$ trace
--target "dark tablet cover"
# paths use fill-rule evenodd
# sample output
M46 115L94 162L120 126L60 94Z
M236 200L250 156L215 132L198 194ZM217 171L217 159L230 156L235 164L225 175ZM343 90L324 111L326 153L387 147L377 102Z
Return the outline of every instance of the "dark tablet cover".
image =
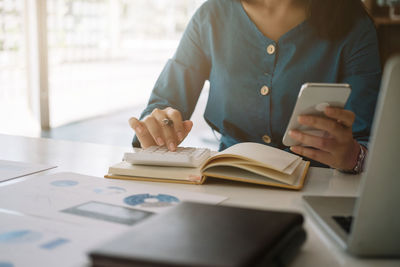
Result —
M90 252L93 266L205 266L286 266L295 255L306 238L305 232L302 227L303 219L302 215L297 213L270 211L184 202L159 215L155 215L133 226L131 230Z

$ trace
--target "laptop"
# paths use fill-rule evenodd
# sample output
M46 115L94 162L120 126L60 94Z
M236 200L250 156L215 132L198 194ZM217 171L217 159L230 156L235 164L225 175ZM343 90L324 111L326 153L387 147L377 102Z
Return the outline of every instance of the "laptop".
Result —
M371 140L365 171L362 176L358 197L312 196L303 196L306 207L310 214L324 230L346 250L352 254L359 256L366 256L393 257L400 256L400 160L400 55L390 59L384 69L382 84L374 118Z

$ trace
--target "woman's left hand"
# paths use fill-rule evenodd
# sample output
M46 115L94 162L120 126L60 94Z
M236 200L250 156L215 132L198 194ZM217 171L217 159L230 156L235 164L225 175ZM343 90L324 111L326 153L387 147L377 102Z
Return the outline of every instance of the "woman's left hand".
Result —
M325 131L327 133L323 137L319 137L307 134L297 130L290 131L289 134L292 138L302 143L303 146L294 146L289 148L294 152L327 165L333 168L344 170L352 170L356 164L358 155L360 151L360 147L356 140L353 139L352 128L355 118L355 114L351 111L340 108L327 107L324 112L328 118L309 115L302 115L298 117L299 123L308 126Z

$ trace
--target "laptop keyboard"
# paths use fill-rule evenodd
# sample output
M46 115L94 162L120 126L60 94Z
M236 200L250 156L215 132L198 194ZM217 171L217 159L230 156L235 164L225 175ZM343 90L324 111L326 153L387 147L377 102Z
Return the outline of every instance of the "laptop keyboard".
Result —
M332 217L341 227L344 230L349 234L351 230L351 225L353 220L353 216L332 216Z

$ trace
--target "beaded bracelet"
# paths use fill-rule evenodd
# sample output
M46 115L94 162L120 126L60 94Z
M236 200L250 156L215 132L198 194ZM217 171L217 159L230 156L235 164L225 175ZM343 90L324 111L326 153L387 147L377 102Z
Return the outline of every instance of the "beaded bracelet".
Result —
M358 174L362 172L363 171L364 163L367 153L366 148L360 144L360 151L358 155L356 164L352 170L338 170L344 173L351 174Z

